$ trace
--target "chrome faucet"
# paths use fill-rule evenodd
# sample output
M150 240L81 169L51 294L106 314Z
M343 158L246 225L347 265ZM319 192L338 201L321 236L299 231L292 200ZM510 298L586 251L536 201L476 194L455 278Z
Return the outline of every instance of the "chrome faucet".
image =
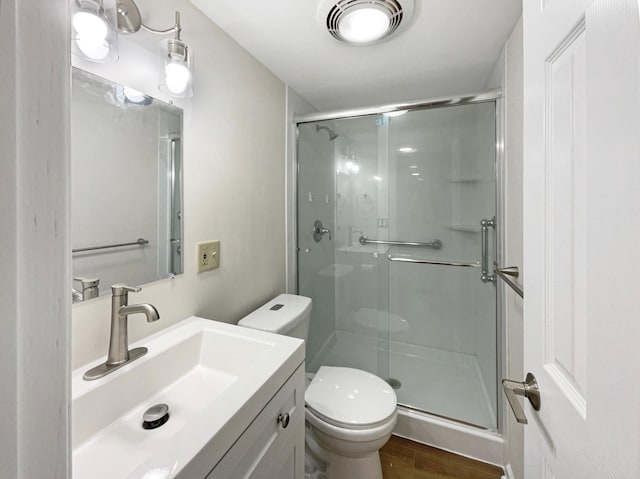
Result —
M148 350L144 347L128 350L128 315L140 313L145 314L148 322L156 322L160 317L155 307L149 304L140 304L128 305L128 293L141 291L140 287L132 287L122 284L116 284L111 287L112 293L111 331L110 335L108 356L106 362L87 371L83 376L85 380L92 380L100 378L137 359L146 354Z
M73 281L80 283L80 289L72 288L72 302L75 303L84 301L89 299L94 298L99 296L99 285L100 279L96 278L74 277Z

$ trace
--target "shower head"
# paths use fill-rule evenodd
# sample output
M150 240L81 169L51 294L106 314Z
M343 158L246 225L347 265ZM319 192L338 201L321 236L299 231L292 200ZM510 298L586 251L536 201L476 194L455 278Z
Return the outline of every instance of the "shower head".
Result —
M330 141L334 140L340 135L336 133L336 132L329 128L325 126L321 126L317 124L316 125L316 131L318 132L321 130L325 130L329 133L329 137Z

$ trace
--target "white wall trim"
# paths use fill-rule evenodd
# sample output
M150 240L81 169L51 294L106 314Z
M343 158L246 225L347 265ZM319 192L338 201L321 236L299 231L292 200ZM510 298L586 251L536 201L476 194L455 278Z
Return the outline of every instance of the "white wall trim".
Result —
M449 420L401 408L399 408L398 421L393 433L399 436L408 438L412 440L461 455L503 467L503 454L504 444L503 439L499 434L468 426Z
M507 479L516 479L516 477L513 471L510 463L509 463L505 465L504 468L505 473L503 477L504 477Z
M69 423L70 372L70 291L71 285L68 202L69 194L69 108L70 82L69 33L70 3L65 1L5 0L0 11L0 59L3 90L0 100L3 122L0 135L0 211L1 215L0 256L4 269L0 286L0 378L0 409L0 477L65 479L71 476L71 461Z

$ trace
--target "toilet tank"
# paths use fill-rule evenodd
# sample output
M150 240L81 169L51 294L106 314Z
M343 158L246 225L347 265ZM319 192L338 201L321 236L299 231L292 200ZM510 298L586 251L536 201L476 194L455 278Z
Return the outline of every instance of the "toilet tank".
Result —
M281 294L268 302L239 321L238 325L245 327L289 336L307 340L308 335L312 302L311 298L289 294Z

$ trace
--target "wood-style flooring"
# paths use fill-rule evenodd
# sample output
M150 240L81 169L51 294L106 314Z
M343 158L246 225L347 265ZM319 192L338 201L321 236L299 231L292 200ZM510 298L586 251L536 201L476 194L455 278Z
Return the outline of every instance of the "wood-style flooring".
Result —
M481 462L428 446L398 437L392 436L389 442L381 449L380 454L384 479L500 479L504 471L499 467Z

